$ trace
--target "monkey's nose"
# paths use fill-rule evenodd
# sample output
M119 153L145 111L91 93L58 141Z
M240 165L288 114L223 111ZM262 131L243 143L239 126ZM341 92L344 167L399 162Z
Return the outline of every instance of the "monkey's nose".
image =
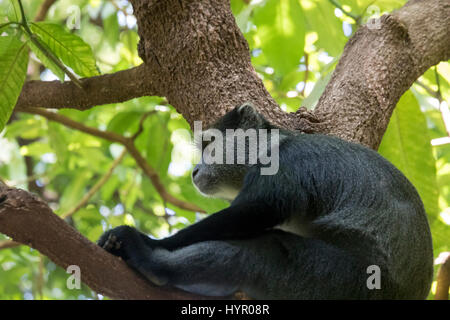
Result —
M198 167L195 167L192 173L192 177L194 178L197 174L199 171Z

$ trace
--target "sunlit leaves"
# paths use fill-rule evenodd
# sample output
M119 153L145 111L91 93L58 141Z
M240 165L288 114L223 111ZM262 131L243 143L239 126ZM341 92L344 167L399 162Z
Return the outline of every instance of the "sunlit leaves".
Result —
M29 27L50 50L77 74L83 77L93 76L98 74L94 57L90 46L84 42L81 38L76 35L65 30L61 25L43 22L33 23Z
M354 21L335 7L331 1L303 0L278 0L256 1L230 0L239 27L249 43L253 64L271 95L286 111L294 111L301 104L311 109L319 98L349 37L344 35L343 22L350 24L353 32L358 28ZM41 117L17 113L17 119L7 125L4 140L9 142L0 146L0 178L15 182L15 186L27 188L25 155L32 159L34 172L43 191L41 195L58 214L70 210L107 171L117 154L118 145L48 121ZM30 25L40 43L80 76L97 75L96 61L104 72L115 72L142 63L136 49L139 38L135 28L128 22L133 19L131 4L125 1L115 1L119 9L108 1L56 1L47 15L49 21ZM448 239L449 226L438 218L437 195L439 190L440 211L444 211L450 203L449 173L450 145L433 148L438 170L436 175L430 140L447 135L436 102L420 86L415 86L417 102L409 92L402 98L394 113L380 149L381 153L402 170L417 188L430 216L435 252L449 250ZM226 202L204 197L193 187L188 164L182 163L189 156L181 151L179 164L176 155L179 151L175 135L177 129L190 130L187 123L172 107L156 108L163 98L145 97L122 103L96 107L86 111L60 110L61 114L89 126L130 137L138 128L140 119L145 111L159 110L145 120L143 132L136 141L136 146L148 163L154 167L168 191L176 197L198 205L211 213L228 206ZM131 156L126 155L109 180L73 217L72 224L83 234L94 242L105 229L131 222L144 232L157 236L164 236L200 218L196 213L183 210L164 202ZM17 96L20 89L14 85L17 73L6 73L14 55L19 58L13 69L20 72L20 87L25 77L28 46L45 66L61 80L65 77L63 71L29 41L23 46L22 41L29 40L15 23L0 30L10 35L16 35L16 41L9 37L0 37L0 76L8 75L7 90L0 91L0 123L7 121L15 102L8 103L5 94ZM23 246L12 250L3 250L0 255L0 298L34 298L34 275L39 271L35 262L38 253ZM74 291L65 289L67 274L48 260L44 262L45 275L44 298L78 299L91 296L88 289ZM382 13L403 5L407 0L351 0L337 2L354 15L368 17L368 5L376 5ZM0 1L0 24L20 19L16 1ZM444 62L437 67L440 77L440 89L444 99L448 101L450 94L450 63ZM71 9L75 4L81 14L79 28L68 31L65 27L73 17ZM435 69L430 69L419 80L437 92ZM23 1L30 22L43 1ZM15 140L19 138L34 140L30 144L20 147ZM50 73L33 72L30 64L30 77L36 78ZM179 175L174 173L177 163ZM421 113L417 101L425 112Z
M64 71L53 61L40 49L31 41L29 41L28 44L30 48L36 56L42 63L45 67L51 70L58 78L61 82L64 81L65 75ZM37 39L37 40L41 45L42 46L48 50L51 51L49 47L38 38Z
M407 91L400 100L391 118L389 125L379 149L379 152L394 164L397 168L401 170L414 185L418 191L424 203L427 213L432 217L436 217L438 213L438 191L436 181L436 175L435 160L432 153L430 139L427 133L427 129L425 117L421 111L416 99L410 91Z
M308 109L313 109L317 103L320 97L324 91L326 86L331 78L332 74L331 72L324 76L325 77L319 79L315 84L313 89L306 99L303 100L302 106Z
M8 37L0 37L0 131L3 129L16 103L25 80L28 61L28 49L26 45L14 37Z
M268 0L266 4L262 7L255 9L253 21L257 27L257 32L255 36L258 38L259 45L270 63L276 71L285 74L298 66L300 59L303 55L304 45L305 28L303 12L299 2L295 0Z
M314 43L317 49L323 49L332 56L340 55L345 44L348 39L344 35L342 22L335 14L335 8L325 1L305 0L301 2L305 15L306 24L305 24L307 31L314 32L318 35L317 41Z

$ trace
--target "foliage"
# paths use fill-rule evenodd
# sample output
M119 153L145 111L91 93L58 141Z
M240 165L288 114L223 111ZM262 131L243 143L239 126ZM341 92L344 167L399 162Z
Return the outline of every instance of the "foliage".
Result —
M44 22L31 23L43 1L23 1L27 20L22 18L17 0L0 0L0 129L4 129L0 136L0 176L7 184L36 192L49 203L56 213L62 215L79 203L83 196L104 176L123 149L120 145L69 128L41 117L17 112L7 124L25 79L62 80L69 77L86 77L130 68L141 63L136 50L138 38L131 5L125 1L84 0L58 1L52 6ZM347 40L370 15L374 4L380 13L403 6L404 0L389 1L355 0L344 1L282 0L253 1L231 0L232 9L240 28L250 45L253 63L268 90L285 111L295 111L302 105L313 108L326 85ZM433 233L435 256L450 249L450 145L432 146L430 140L447 136L436 95L431 95L424 87L441 92L443 101L450 101L450 63L442 63L424 74L419 80L422 85L415 85L400 99L379 151L404 172L417 188L425 204ZM223 201L204 198L191 186L190 173L194 159L190 145L189 127L184 119L160 97L144 97L121 103L96 107L87 111L61 110L60 114L91 127L131 137L138 129L140 120L146 112L155 111L143 121L143 131L135 141L139 151L159 175L164 185L172 195L213 212L227 205ZM104 230L123 224L130 224L156 237L165 236L200 218L200 214L184 210L164 202L131 156L127 154L100 190L67 221L94 242ZM25 246L0 250L0 299L97 299L97 295L84 285L81 290L69 290L66 286L67 273L39 253ZM33 175L27 175L30 163ZM0 234L0 241L7 238Z

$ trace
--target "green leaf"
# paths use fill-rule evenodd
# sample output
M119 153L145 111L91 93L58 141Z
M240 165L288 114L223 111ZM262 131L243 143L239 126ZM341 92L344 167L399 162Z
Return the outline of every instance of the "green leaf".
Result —
M0 9L2 13L0 16L1 19L7 18L6 21L20 21L21 18L20 9L18 2L19 1L1 1L0 4Z
M314 109L320 97L324 91L326 86L330 80L332 75L332 71L325 76L319 79L315 84L313 89L309 95L303 100L302 106L305 107L310 110Z
M120 32L117 15L114 11L114 13L109 15L108 17L103 20L104 28L105 30L109 30L104 35L109 44L114 48L119 41L119 30Z
M16 120L6 126L6 130L5 137L10 139L14 139L18 137L26 139L35 139L42 136L46 133L46 129L44 129L44 122L43 118L27 117L27 118Z
M316 47L324 49L327 52L332 56L336 56L342 53L345 44L348 39L345 37L342 26L342 21L334 15L334 9L336 8L326 1L302 0L301 2L306 22L306 31L317 33L318 37L317 41L314 43Z
M46 68L50 69L58 78L61 82L63 82L65 77L65 72L57 65L42 52L33 42L29 41L28 45L33 52ZM49 47L38 38L37 37L37 41L45 48L50 51L52 51Z
M254 22L257 27L256 37L260 40L262 52L266 55L270 63L278 73L287 74L298 66L300 58L304 55L305 31L304 15L301 6L297 0L268 0L263 7L255 9L254 18Z
M136 111L126 111L116 114L111 120L108 125L106 130L114 132L122 135L126 133L126 132L131 133L135 133L137 130L140 118L142 117L142 112Z
M59 124L52 122L48 122L48 129L49 143L51 147L54 151L58 159L58 163L63 164L67 159L69 155L68 150L68 142L66 139L64 129Z
M85 190L91 179L91 172L89 171L83 170L72 176L70 182L65 188L60 200L60 209L57 211L60 213L64 213L75 206L82 198L86 192Z
M51 51L77 74L83 77L88 77L98 75L99 73L97 69L94 57L90 46L86 43L78 36L67 31L60 25L44 22L38 22L36 23L31 23L30 28Z
M146 120L149 122L147 139L145 148L146 148L148 162L159 172L161 177L165 177L167 175L167 171L171 158L172 144L170 140L170 133L168 130L168 123L170 119L170 112L159 113Z
M21 154L24 156L29 156L40 157L44 154L47 153L51 153L55 151L50 147L51 146L47 143L37 141L26 146L22 146L21 149Z
M10 116L18 98L25 80L28 62L28 53L26 44L13 37L6 36L8 37L0 37L0 131L3 129Z
M387 129L379 149L379 153L385 157L397 167L413 183L421 197L427 212L430 217L436 217L439 211L438 206L438 191L436 179L436 168L429 137L425 117L421 111L418 103L411 91L407 91L402 97L398 103L394 111Z

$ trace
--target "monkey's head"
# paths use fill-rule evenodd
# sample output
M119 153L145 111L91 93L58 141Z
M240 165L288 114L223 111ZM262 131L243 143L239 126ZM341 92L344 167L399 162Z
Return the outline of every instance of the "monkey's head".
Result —
M201 193L207 196L220 198L231 201L236 197L242 187L244 178L251 166L255 164L252 160L250 155L252 148L258 143L253 140L258 138L258 129L268 129L272 127L268 121L260 114L257 112L251 104L246 103L237 107L223 116L206 130L198 133L194 131L197 148L201 151L201 160L195 167L192 173L192 179L195 186Z

